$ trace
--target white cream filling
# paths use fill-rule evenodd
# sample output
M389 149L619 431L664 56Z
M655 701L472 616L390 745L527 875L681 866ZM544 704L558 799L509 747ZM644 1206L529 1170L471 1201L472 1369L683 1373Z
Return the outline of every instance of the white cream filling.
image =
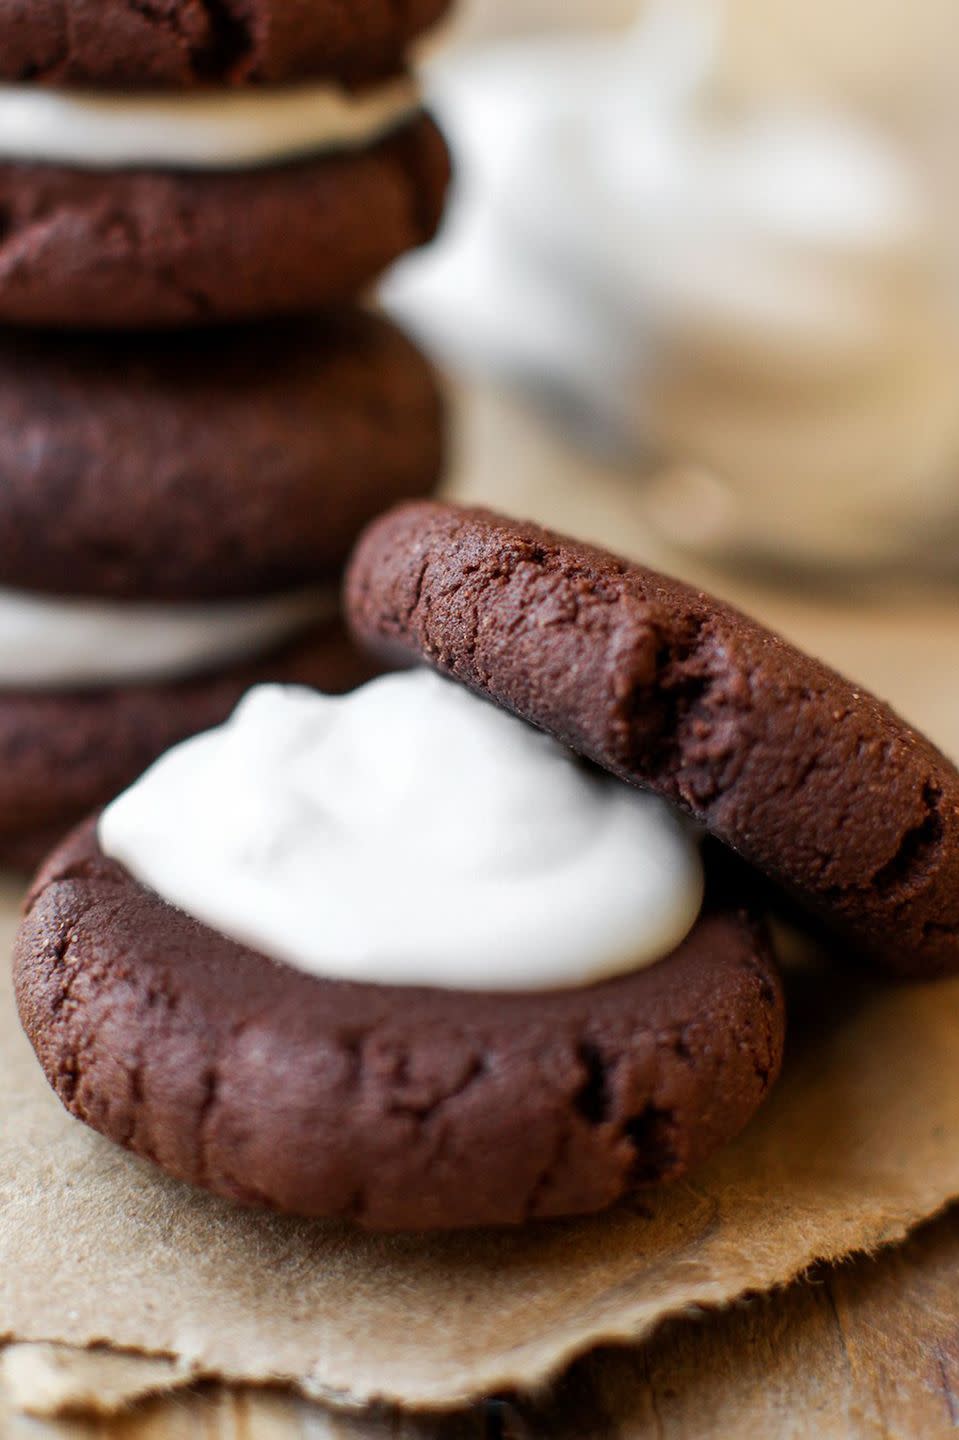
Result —
M0 156L9 160L70 165L85 168L160 167L186 169L233 169L282 162L318 153L365 147L418 110L421 95L414 80L404 77L356 94L332 83L261 90L216 90L197 94L103 93L53 90L37 86L0 85Z
M380 678L341 698L299 688L267 686L252 690L225 725L176 746L105 810L99 825L100 846L161 897L220 932L313 975L353 981L484 991L546 990L581 986L653 964L673 951L693 926L701 909L704 873L691 827L664 801L581 764L562 745L495 706L425 669Z
M144 604L48 596L0 588L0 689L61 689L171 679L216 668L270 648L308 624L335 615L338 599L332 591L311 589L251 600L196 604Z

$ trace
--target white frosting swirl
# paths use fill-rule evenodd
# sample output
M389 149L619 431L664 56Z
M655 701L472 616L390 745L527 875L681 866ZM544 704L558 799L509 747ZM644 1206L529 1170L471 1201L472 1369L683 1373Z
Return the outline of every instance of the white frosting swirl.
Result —
M146 604L58 597L0 588L0 689L67 688L170 679L219 667L267 649L312 622L335 615L337 607L336 593L312 589L250 600L197 604Z
M367 146L418 109L421 97L414 81L405 77L356 94L332 83L262 90L218 90L193 94L116 94L56 90L35 86L0 85L0 157L10 160L67 165L85 168L166 167L181 169L239 169L292 160L312 154Z
M581 764L561 744L455 684L421 670L381 678L344 697L333 698L300 688L260 687L249 694L227 724L175 747L105 811L98 826L101 848L162 897L220 932L311 974L344 980L487 991L545 990L580 986L649 965L675 950L694 924L702 904L703 870L692 829L662 800Z

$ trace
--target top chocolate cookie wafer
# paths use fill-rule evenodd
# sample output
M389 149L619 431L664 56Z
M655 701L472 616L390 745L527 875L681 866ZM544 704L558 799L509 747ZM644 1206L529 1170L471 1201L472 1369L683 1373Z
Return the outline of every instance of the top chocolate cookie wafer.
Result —
M449 0L359 0L345 5L341 0L224 0L214 6L206 0L163 0L148 6L113 0L0 0L0 81L103 88L184 88L206 85L274 84L296 80L334 78L357 84L398 72L413 41L447 12Z
M904 976L931 976L959 969L959 771L886 705L726 603L607 552L486 511L425 502L400 506L371 524L355 551L347 581L347 612L358 638L381 652L420 658L542 728L620 777L663 794L786 890L880 969Z

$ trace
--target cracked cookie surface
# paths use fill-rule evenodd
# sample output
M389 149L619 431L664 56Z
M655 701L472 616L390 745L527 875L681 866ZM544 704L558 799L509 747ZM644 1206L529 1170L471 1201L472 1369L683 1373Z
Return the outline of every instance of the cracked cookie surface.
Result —
M421 111L390 135L362 150L243 171L81 170L52 165L0 163L0 323L55 328L117 329L196 326L224 321L313 312L356 296L399 256L432 239L441 217L449 175L449 157L443 139L430 117Z
M381 317L351 309L319 320L203 331L197 334L82 336L10 333L0 339L0 585L48 592L147 601L221 599L274 593L337 578L354 540L366 522L397 499L431 493L442 471L445 415L432 367L400 332Z
M215 84L264 84L335 77L354 84L396 73L412 42L448 10L450 0L311 0L100 0L0 0L0 80L95 88L184 88Z
M309 685L335 694L346 691L370 679L378 668L351 643L340 620L315 626L271 654L182 680L70 691L0 691L0 865L31 871L72 826L119 793L174 743L225 720L251 685L268 682Z
M677 1178L738 1132L761 1103L780 1068L784 1026L782 995L764 933L742 909L708 907L690 935L671 956L649 969L583 990L497 995L324 981L272 961L171 908L100 853L91 820L46 863L32 890L16 946L15 983L21 1020L55 1093L76 1117L172 1174L237 1201L309 1216L339 1217L378 1229L453 1228L598 1211L642 1183Z
M930 976L959 970L959 772L941 753L882 702L733 608L704 593L591 546L484 511L422 501L401 508L374 522L358 545L347 582L347 613L360 640L395 657L423 659L542 728L614 773L665 795L826 923L861 955L892 974Z

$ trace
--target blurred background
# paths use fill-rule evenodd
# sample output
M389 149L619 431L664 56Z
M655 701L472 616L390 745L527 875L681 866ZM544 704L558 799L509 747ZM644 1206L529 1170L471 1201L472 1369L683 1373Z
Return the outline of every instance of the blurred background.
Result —
M959 7L954 0L478 0L466 0L459 19L425 57L428 92L450 135L460 170L454 209L438 246L401 264L386 283L383 300L456 374L518 399L562 445L539 465L569 466L569 452L587 456L641 501L643 525L677 551L742 573L840 587L894 574L943 579L959 574L959 198L953 135L959 132Z

